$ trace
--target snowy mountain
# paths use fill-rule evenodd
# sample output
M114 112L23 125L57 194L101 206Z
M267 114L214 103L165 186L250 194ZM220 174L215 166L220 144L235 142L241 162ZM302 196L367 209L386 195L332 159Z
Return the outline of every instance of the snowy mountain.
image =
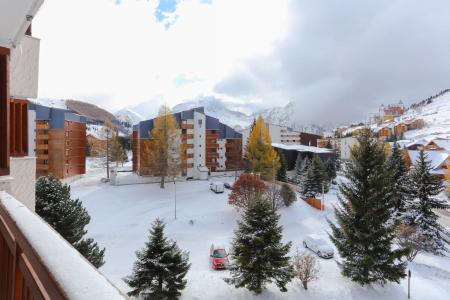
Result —
M291 101L283 107L276 107L267 109L254 113L250 118L257 118L260 114L264 119L266 123L268 123L287 126L299 131L320 134L330 129L328 127L315 124L306 125L301 123L297 120L296 113L296 108L294 102Z
M222 123L226 124L232 127L238 126L242 127L246 127L250 125L253 119L253 117L238 111L231 110L225 102L219 99L212 97L204 97L197 100L189 100L175 106L171 109L175 112L178 112L191 109L197 107L203 106L206 114L219 119Z
M403 116L395 121L398 122L416 119L423 119L425 123L425 127L421 129L409 131L404 136L409 139L424 138L432 138L438 136L446 138L450 138L450 89L447 89L434 96L428 98L410 106L410 107Z
M115 117L120 121L129 123L133 125L138 123L141 121L145 120L144 116L143 116L132 109L130 108L123 108L115 113Z

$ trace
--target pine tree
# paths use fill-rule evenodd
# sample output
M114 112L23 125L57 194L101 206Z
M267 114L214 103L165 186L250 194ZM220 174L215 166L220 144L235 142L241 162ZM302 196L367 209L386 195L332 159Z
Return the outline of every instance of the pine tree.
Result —
M335 159L329 158L328 158L325 163L324 167L327 174L328 180L332 181L333 180L336 178L336 166Z
M358 138L359 145L352 149L351 161L347 165L345 172L347 181L340 184L339 205L335 207L336 224L329 222L333 233L329 236L337 248L342 259L342 271L343 275L362 285L376 283L384 284L389 281L399 282L405 275L406 262L400 261L409 251L401 248L394 249L393 242L395 235L396 225L390 222L392 210L395 204L392 195L393 185L391 172L385 168L386 158L382 146L372 138L372 133L368 130L364 130Z
M306 174L306 172L310 164L310 159L307 157L306 156L303 160L299 152L299 155L298 153L296 161L295 166L295 173L298 181L301 181L303 176L307 175Z
M405 202L408 195L409 186L408 168L407 168L400 148L396 142L395 142L392 149L392 153L387 162L387 169L392 171L392 180L394 184L394 188L392 196L394 203L394 212L393 217L398 220L405 211Z
M441 179L430 174L431 168L431 163L424 152L420 151L419 156L414 166L410 177L411 183L409 187L411 195L406 202L406 212L404 215L404 220L407 225L415 227L418 233L426 238L427 242L424 250L436 254L441 255L445 254L448 250L442 239L442 232L446 231L437 221L438 218L433 209L445 209L450 207L446 201L437 197L444 189Z
M268 201L260 200L256 200L253 205L249 206L245 211L242 220L238 222L238 228L235 232L235 237L233 242L232 255L234 263L230 265L231 278L224 279L228 284L233 285L237 288L244 287L257 294L261 293L267 284L273 282L277 285L282 292L287 291L286 284L292 280L293 276L293 269L289 262L289 258L287 255L291 246L290 242L286 244L281 244L282 234L282 227L278 225L279 217L273 209Z
M324 166L319 156L315 154L312 160L309 165L305 175L302 180L301 183L302 194L304 198L315 198L323 192L327 193L329 189L329 182L327 174Z
M166 176L176 176L181 170L182 161L181 150L181 145L179 142L179 137L176 120L170 109L167 105L162 105L159 111L158 117L154 118L154 126L151 132L151 142L144 151L148 157L149 167L153 175L161 177L160 187L164 189Z
M314 172L315 172L311 164L306 171L305 175L302 177L301 184L301 194L304 199L312 198L316 198L316 197L319 193L318 188L319 190L319 188L316 181L315 180Z
M91 238L83 238L87 233L86 227L90 221L90 216L79 199L71 200L70 191L70 186L61 182L61 181L51 175L46 177L40 177L36 183L36 213L40 216L88 260L96 267L98 268L104 264L104 256L105 248L100 249L96 242Z
M277 174L277 180L279 181L286 182L287 180L286 171L287 173L287 163L284 155L281 151L281 153L279 153L280 167Z
M187 281L184 279L190 267L188 260L188 253L180 250L175 242L167 240L164 234L165 224L158 218L152 225L150 232L148 241L142 250L136 252L137 260L134 265L132 275L127 277L124 281L133 289L127 294L130 296L139 296L140 293L145 293L149 299L178 299L181 294L180 291L185 288Z
M276 175L280 165L279 159L276 151L272 146L271 138L268 127L265 123L263 118L260 116L257 120L254 128L250 136L246 152L246 156L250 164L250 170L256 173L260 173L264 175Z

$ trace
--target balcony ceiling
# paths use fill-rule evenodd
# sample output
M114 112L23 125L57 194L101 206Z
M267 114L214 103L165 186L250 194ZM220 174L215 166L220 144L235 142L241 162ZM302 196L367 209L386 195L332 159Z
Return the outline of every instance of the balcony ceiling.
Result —
M0 46L9 48L19 43L21 38L31 22L27 20L27 14L34 17L37 11L42 4L44 0L0 0Z

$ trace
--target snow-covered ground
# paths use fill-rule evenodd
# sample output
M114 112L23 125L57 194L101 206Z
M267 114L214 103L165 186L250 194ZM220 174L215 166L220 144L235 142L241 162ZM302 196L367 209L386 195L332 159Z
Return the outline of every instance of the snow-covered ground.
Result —
M128 289L122 278L130 274L136 257L135 251L141 249L146 241L151 223L158 217L163 218L167 224L166 231L168 237L177 241L181 249L189 251L192 265L187 277L188 283L182 295L182 299L346 299L380 299L389 300L406 299L407 291L407 281L403 279L400 284L388 284L383 287L361 287L342 276L334 260L319 259L321 269L319 280L311 284L308 291L304 291L297 280L289 284L287 293L282 293L272 284L262 295L256 296L244 289L236 289L222 280L229 275L228 271L214 271L210 268L208 253L211 243L215 241L230 244L239 214L236 210L227 203L228 191L223 194L215 194L209 190L209 183L205 181L180 182L176 184L177 212L177 220L174 219L175 187L174 183L168 183L164 191L156 184L145 184L116 186L100 183L100 179L105 173L96 167L98 162L91 161L89 165L91 169L85 177L71 184L73 197L79 197L91 215L91 222L88 227L89 233L102 247L106 247L106 263L100 270L117 286L126 293ZM305 235L314 233L326 238L329 227L325 218L334 219L330 204L336 201L336 191L332 190L326 197L327 208L325 212L318 211L299 200L291 207L280 210L284 241L293 241L291 255L298 246L302 250L302 240ZM412 273L412 299L450 299L450 258L420 254L410 266ZM224 181L233 181L232 177L220 179Z

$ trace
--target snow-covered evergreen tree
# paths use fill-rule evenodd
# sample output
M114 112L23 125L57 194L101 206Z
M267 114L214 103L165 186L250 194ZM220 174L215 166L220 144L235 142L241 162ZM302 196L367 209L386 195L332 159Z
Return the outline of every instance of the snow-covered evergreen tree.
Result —
M363 285L375 283L384 284L389 281L398 282L405 277L406 262L400 261L408 253L407 249L393 247L396 227L390 220L395 203L392 197L393 185L391 172L386 169L386 157L382 146L374 140L371 131L367 130L362 132L358 140L360 144L352 149L351 161L347 165L345 173L348 180L340 184L339 189L340 193L339 202L335 209L337 224L329 222L333 233L329 236L337 248L342 259L342 274L350 279Z
M71 199L70 190L70 186L61 182L61 181L51 175L46 177L40 177L36 183L36 204L35 211L40 216L63 237L76 248L79 252L97 268L104 264L104 256L105 248L100 249L96 242L91 238L83 238L88 231L84 228L90 223L90 217L87 211L83 206L79 199Z
M317 198L315 197L319 194L318 190L319 188L316 181L315 182L314 170L311 164L306 170L306 174L302 177L301 186L301 194L304 199L313 198Z
M393 216L397 221L404 214L405 210L405 203L407 199L409 192L409 182L408 169L405 163L403 156L402 151L397 143L395 142L392 149L392 153L387 162L387 170L390 170L392 173L392 180L394 184L394 190L393 188L392 198L394 202L394 211Z
M325 163L324 165L326 173L327 173L328 180L331 181L335 179L337 174L336 173L336 166L335 159L329 158L328 158Z
M310 159L308 157L302 158L300 154L300 152L297 156L296 162L295 165L295 173L298 181L301 182L302 178L306 175L306 172L308 168L310 163Z
M280 168L278 169L277 178L278 181L286 182L287 180L286 171L287 173L287 163L284 155L281 151L278 155L279 155L280 164Z
M305 174L302 179L301 184L302 196L305 198L315 198L323 192L327 193L329 189L329 182L327 174L324 166L319 156L315 155L310 162Z
M413 167L410 177L411 183L409 187L411 195L406 204L406 213L404 213L404 220L407 225L415 227L418 233L426 238L425 251L431 252L442 255L449 250L442 239L442 233L446 230L437 222L438 216L434 213L433 209L445 209L450 207L447 201L437 196L444 190L443 184L441 179L431 174L431 163L424 152L420 151L419 156Z
M253 204L246 209L241 221L238 222L238 229L236 230L231 253L234 262L230 265L231 278L224 279L227 283L238 288L244 287L257 294L261 293L268 283L274 282L279 288L283 292L287 291L286 284L292 280L293 276L293 269L289 262L289 258L287 255L291 246L290 242L286 244L282 244L282 227L278 225L279 217L273 209L268 201L260 200L255 200Z
M132 275L127 277L124 281L133 289L127 294L130 296L139 296L142 292L150 299L178 299L181 294L180 291L184 289L187 283L185 277L190 267L188 260L188 253L180 250L175 242L167 240L164 234L165 224L158 218L152 225L148 241L142 250L136 252L137 260L134 265Z

